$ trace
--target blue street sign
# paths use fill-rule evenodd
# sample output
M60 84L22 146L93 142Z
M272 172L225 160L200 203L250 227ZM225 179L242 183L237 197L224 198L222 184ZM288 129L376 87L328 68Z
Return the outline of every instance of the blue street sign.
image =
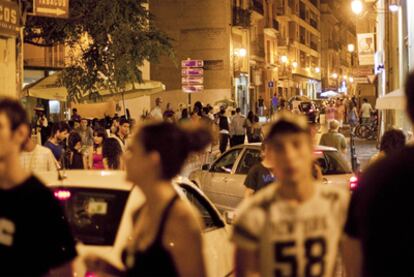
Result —
M268 83L268 87L271 88L275 87L274 86L274 82L273 81L269 81Z

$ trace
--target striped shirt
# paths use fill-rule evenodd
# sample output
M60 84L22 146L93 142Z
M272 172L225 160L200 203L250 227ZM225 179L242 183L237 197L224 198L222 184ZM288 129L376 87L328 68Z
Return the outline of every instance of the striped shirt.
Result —
M22 165L25 170L32 172L52 171L56 171L58 164L54 157L54 156L50 149L46 147L40 145L36 145L35 149L30 152L23 151L20 156L20 160Z

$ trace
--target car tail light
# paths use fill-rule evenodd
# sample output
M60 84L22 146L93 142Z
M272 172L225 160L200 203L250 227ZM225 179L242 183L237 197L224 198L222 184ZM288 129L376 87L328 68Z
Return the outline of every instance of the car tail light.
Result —
M95 273L91 272L86 272L85 275L85 277L97 277L97 275Z
M356 176L352 176L349 181L349 186L351 191L355 190L357 188L358 184L358 178Z
M68 200L71 196L71 192L68 190L64 190L61 189L54 191L54 195L58 200L63 201Z
M310 109L309 112L310 113L314 112L314 110L312 109Z

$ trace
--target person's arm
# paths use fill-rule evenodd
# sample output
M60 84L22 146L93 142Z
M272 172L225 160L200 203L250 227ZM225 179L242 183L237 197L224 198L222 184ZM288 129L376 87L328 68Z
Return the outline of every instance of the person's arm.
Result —
M202 233L201 226L202 224L200 220L185 202L179 201L172 209L170 216L167 222L163 242L166 248L171 254L179 276L186 277L190 277L197 276L202 277L206 276L205 264L203 254L203 249L201 233Z
M108 159L107 158L103 158L103 162L104 168L105 170L109 170Z
M93 145L92 147L88 147L88 152L86 164L87 164L87 168L85 169L92 169L93 167Z
M348 237L350 236L345 236L343 240L341 249L342 257L344 262L346 274L347 277L357 277L362 276L362 254L361 245L360 241L354 238Z
M249 197L253 195L255 191L254 190L250 188L246 188L244 194L244 198L245 198Z
M235 256L235 276L238 277L259 277L260 275L259 264L259 254L257 250L249 250L236 247Z
M341 149L343 153L346 153L347 149L347 147L346 140L344 136L342 136L341 143Z

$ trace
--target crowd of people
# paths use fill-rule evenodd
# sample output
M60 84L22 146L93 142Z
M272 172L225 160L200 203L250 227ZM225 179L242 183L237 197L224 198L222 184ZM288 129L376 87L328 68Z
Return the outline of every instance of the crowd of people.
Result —
M280 112L263 139L263 161L257 171L264 171L267 177L262 184L255 183L254 178L246 180L246 198L237 211L237 216L230 239L235 245L235 276L332 276L339 251L345 264L347 276L413 276L414 272L410 262L414 243L410 207L413 191L414 147L403 145L400 134L384 136L382 146L385 154L370 165L360 177L358 189L351 195L343 188L321 184L320 179L314 172L314 146L310 127L306 119L289 112ZM55 123L45 145L56 160L64 164L66 153L58 144L68 137L69 164L101 168L109 167L112 162L106 157L105 143L110 138L123 150L128 146L124 156L127 179L138 186L145 195L146 203L136 214L133 233L124 252L125 267L122 271L99 257L89 256L85 258L87 270L96 274L104 273L121 276L206 276L206 266L203 257L203 244L200 220L192 210L178 195L171 181L181 170L189 155L203 150L212 142L213 136L209 124L176 124L164 119L140 126L133 136L129 136L130 123L125 117L107 128L94 124L90 126L80 117L73 120L80 125L72 129L66 122ZM43 275L72 276L72 264L78 254L68 223L58 202L50 191L23 165L32 163L26 156L26 163L21 163L22 149L35 149L46 156L46 151L29 142L31 129L25 111L18 101L4 98L0 102L0 203L0 275ZM247 130L246 121L237 109L231 120L226 119L222 109L218 117L218 124L231 135L233 143L241 143L241 130ZM408 78L406 89L408 114L414 124L414 72ZM194 120L214 123L202 109L195 110ZM85 156L90 156L89 164L85 163Z

